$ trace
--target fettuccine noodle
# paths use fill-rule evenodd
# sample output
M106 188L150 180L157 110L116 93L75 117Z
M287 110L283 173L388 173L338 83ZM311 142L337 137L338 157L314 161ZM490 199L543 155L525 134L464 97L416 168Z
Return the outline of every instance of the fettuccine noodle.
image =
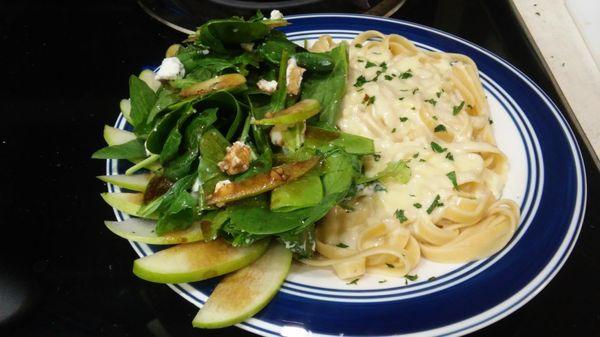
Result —
M411 170L411 179L403 185L391 177L363 187L345 209L339 206L333 209L317 227L317 257L302 262L316 266L331 266L339 277L345 279L358 277L368 272L404 276L415 268L421 258L448 263L465 262L488 257L503 248L513 235L519 222L519 208L514 201L501 198L508 171L507 157L496 146L490 119L490 113L475 63L464 55L420 50L401 35L385 35L376 31L366 31L352 41L349 54L350 68L346 94L338 127L343 131L373 139L378 156L365 159L366 176L371 176L384 169L387 163L405 160ZM312 51L325 52L336 46L331 37L320 38L312 47Z

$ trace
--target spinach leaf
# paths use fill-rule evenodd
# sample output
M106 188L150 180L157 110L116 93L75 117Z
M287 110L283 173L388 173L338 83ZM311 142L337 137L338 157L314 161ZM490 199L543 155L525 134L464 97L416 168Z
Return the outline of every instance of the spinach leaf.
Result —
M202 222L204 235L204 240L207 241L215 240L221 227L229 220L229 213L227 209L224 210L210 211L204 213L200 221Z
M125 143L118 145L114 145L105 147L99 150L92 154L92 158L97 159L140 159L146 157L146 152L144 147L144 143L143 139L137 138Z
M299 231L293 230L286 232L278 234L278 240L282 242L285 246L300 258L307 258L311 257L315 246L315 231L314 224L306 227Z
M155 228L157 235L162 235L169 232L177 230L182 230L188 228L193 222L195 213L194 209L197 203L197 199L192 196L191 194L186 191L179 192L170 203L168 208L162 212L161 212Z
M160 161L163 165L167 162L173 159L178 154L180 145L183 137L180 130L191 115L195 113L195 109L191 105L187 105L177 121L176 125L172 128L167 137L160 153Z
M334 67L334 62L333 58L329 55L325 53L300 52L293 55L297 60L298 65L310 71L323 72L330 72Z
M154 120L158 114L165 110L170 106L175 103L179 101L180 99L176 92L166 86L161 86L157 93L157 98L154 104L150 110L147 117L146 122L148 125L152 125Z
M347 152L353 154L365 155L374 153L374 144L372 139L337 131L333 131L313 126L308 126L305 135L306 139L305 142L305 146L311 148L323 148L331 145L341 147Z
M260 22L252 22L244 21L238 18L229 18L231 19L213 20L209 21L200 27L197 32L198 38L195 44L200 44L208 47L210 51L226 54L228 51L225 47L234 45L238 47L240 43L246 43L255 41L263 38L268 35L270 31L269 27Z
M318 119L317 125L329 129L335 129L335 124L337 120L341 105L345 92L346 80L348 72L348 47L346 43L341 43L340 45L325 54L331 57L334 63L333 70L329 73L320 73L314 72L307 75L302 84L302 99L306 99L310 98L317 99L323 107Z
M146 121L149 113L157 99L156 94L147 84L136 76L131 75L129 79L129 84L131 107L130 115L136 134L144 134L149 131L149 127Z
M226 177L219 168L218 164L224 157L226 153L226 149L230 144L216 128L210 127L202 136L199 144L200 154L200 158L198 168L198 178L200 182L200 189L198 193L200 200L200 209L206 209L207 207L204 197L213 191L217 182L226 179Z
M152 130L149 134L146 142L146 146L149 151L156 154L161 153L165 142L170 132L176 125L181 115L191 107L191 104L188 103L180 106L180 107L168 113L161 118L156 124Z
M361 184L385 178L394 178L398 182L402 184L406 183L410 180L411 174L411 170L408 166L405 161L400 160L396 162L388 162L385 168L381 171L371 177L364 176L358 179L357 183Z
M169 190L149 203L141 207L138 213L141 216L145 216L154 213L156 210L160 214L168 209L173 201L181 192L185 191L190 188L196 178L196 174L191 174L180 179L173 184L169 189Z
M273 212L287 212L298 209L317 205L323 199L323 187L317 171L313 173L309 173L295 181L286 184L273 190L271 194L270 207Z
M274 30L266 39L257 49L257 53L265 59L274 64L281 64L282 60L282 56L284 52L288 55L293 55L295 52L298 46L286 38L285 34L279 31Z

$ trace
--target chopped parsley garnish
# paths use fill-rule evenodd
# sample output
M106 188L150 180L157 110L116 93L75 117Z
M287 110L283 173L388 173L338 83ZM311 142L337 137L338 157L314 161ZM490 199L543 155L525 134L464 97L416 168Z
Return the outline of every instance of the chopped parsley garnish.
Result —
M405 122L409 119L406 117L401 117L398 119L402 122Z
M400 91L404 92L408 92L410 90L406 89L400 89Z
M440 97L442 93L441 90L440 92L436 92L436 97L439 98L440 98Z
M432 150L438 153L442 153L446 151L447 149L434 142L431 142L431 146Z
M368 106L373 104L375 101L376 97L374 96L370 96L366 94L365 95L363 99L363 103L364 103Z
M401 100L400 101L404 100L404 97L401 97L397 99Z
M447 131L446 127L444 125L440 124L439 124L434 128L434 132L443 132Z
M392 264L388 263L386 263L386 266L389 268L394 268L396 267Z
M385 79L389 81L393 79L393 77L389 75L386 74L384 77Z
M434 107L437 103L437 101L432 98L430 99L424 100L424 101L433 105Z
M413 75L410 68L408 70L399 74L399 77L402 79L407 79L412 77ZM418 90L417 88L416 90ZM413 93L414 95L414 92Z
M414 95L418 90L419 92L419 88L414 88L416 89L413 89L412 94Z
M418 151L417 153L413 154L412 158L413 156L413 158L417 158L419 155Z
M418 279L418 275L416 274L414 275L406 274L404 277L409 280L412 281L414 281Z
M419 162L425 162L427 161L423 159L419 159Z
M374 161L379 161L381 159L381 155L379 154L375 154L373 155Z
M468 104L467 106L469 109L473 109L474 107L472 105Z
M455 171L452 171L447 174L446 175L452 183L454 188L454 189L458 189L457 178L456 180L456 175Z
M419 203L414 203L413 206L418 209L422 208L422 205Z
M356 80L354 87L360 87L366 83L369 82L363 75L360 75Z
M378 283L384 283L388 281L386 280L382 280L378 281Z
M452 153L448 152L446 156L446 158L452 161L454 161L454 157L453 157Z
M362 44L358 43L354 45L356 46L354 47L358 48L362 48L363 47Z
M364 62L364 60L362 59L358 59L359 64L360 63Z
M428 277L428 281L432 281L436 279L436 278L437 277L433 276L429 278Z
M435 114L433 117L432 115L432 119L437 120L438 120L438 118Z
M370 61L367 61L366 66L365 64L365 68L368 68L377 66L378 65Z
M493 124L493 120L489 119L488 120L489 124L492 125Z
M383 72L385 72L387 70L387 66L386 62L382 62L379 66L380 66Z
M455 117L463 108L465 103L466 102L462 101L461 102L458 106L454 106L453 109L452 113Z
M349 246L345 244L340 242L340 244L339 242L336 246L340 248L348 248Z
M414 106L410 108L412 109L410 110L416 110Z
M353 280L350 282L346 284L348 285L356 285L359 279L360 278L357 278Z
M437 194L435 198L433 201L429 207L428 206L427 213L430 214L431 214L435 208L439 207L444 206L444 204L439 202L440 198L439 194L438 196Z
M395 128L394 127L391 131L391 133L395 133L397 129Z
M404 210L399 209L397 210L396 210L394 214L397 219L398 219L400 223L403 223L407 221L408 219L404 214Z

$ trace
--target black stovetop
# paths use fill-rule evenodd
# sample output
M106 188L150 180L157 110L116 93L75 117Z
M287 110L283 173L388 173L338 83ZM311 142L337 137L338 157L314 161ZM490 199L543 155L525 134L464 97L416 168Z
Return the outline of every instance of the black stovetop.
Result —
M246 336L250 333L234 328L212 331L194 330L189 323L197 309L166 286L140 281L131 272L131 263L135 253L126 241L117 239L103 227L102 220L114 217L111 210L98 196L106 187L92 177L104 171L104 162L90 160L91 153L102 146L101 127L113 121L118 111L118 101L128 93L126 76L161 60L167 46L184 38L181 34L152 19L133 1L112 1L98 2L13 1L0 3L0 64L2 68L0 139L0 239L0 335L20 337L89 336L181 337L192 336ZM594 202L600 198L600 175L583 148L588 174L589 194L586 220L573 254L553 281L536 297L512 315L474 334L478 336L579 336L600 335L600 241L598 225L600 213ZM515 65L536 81L558 102L557 96L505 1L468 0L454 1L426 1L410 0L393 17L425 24L457 35L491 50ZM17 314L7 318L15 306L20 308Z

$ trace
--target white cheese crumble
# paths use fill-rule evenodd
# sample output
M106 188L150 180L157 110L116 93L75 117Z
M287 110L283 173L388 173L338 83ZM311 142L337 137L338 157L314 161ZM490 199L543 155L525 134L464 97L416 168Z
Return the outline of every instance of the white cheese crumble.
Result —
M209 54L209 50L208 49L204 49L199 52L204 55L208 55Z
M155 76L155 80L173 80L183 78L185 74L185 70L184 66L181 62L177 57L170 57L164 59L161 64Z
M279 10L272 10L270 14L270 19L272 20L276 20L283 19L284 16L283 15Z
M271 143L275 145L282 146L283 144L283 137L282 130L276 126L271 129L270 134Z
M225 180L219 181L215 186L214 192L216 193L222 188L227 185L231 184L231 181L227 179Z
M257 87L262 91L268 93L272 93L277 89L278 83L278 82L274 80L268 81L264 79L262 79L257 82Z

